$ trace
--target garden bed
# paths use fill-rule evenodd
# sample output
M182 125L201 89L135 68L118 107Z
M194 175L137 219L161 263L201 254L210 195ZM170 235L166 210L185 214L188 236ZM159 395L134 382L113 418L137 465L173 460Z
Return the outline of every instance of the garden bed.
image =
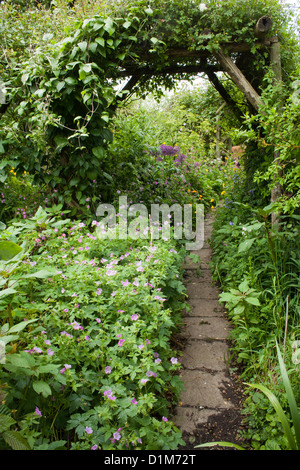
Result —
M1 339L6 342L6 359L1 371L1 396L6 401L1 410L3 416L14 410L7 432L12 425L19 432L13 445L37 450L42 449L175 449L182 442L180 432L168 419L169 407L177 398L182 386L177 372L180 367L180 354L171 348L170 339L180 323L184 302L184 287L182 281L182 263L185 251L173 241L125 240L99 240L95 233L96 223L88 228L84 223L52 218L40 208L39 216L7 228L4 234L19 245L24 244L24 250L10 261L2 262L2 270L15 292L1 296L1 309L6 311L7 320L2 327ZM12 445L8 437L7 444Z

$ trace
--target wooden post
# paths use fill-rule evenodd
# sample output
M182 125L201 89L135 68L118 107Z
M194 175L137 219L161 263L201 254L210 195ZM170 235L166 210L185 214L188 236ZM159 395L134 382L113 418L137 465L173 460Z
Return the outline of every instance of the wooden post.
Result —
M221 133L221 129L219 124L219 120L222 109L225 107L226 103L222 103L222 104L218 109L216 113L216 157L219 158L220 158L221 153L220 152L220 147Z
M281 65L280 48L280 44L277 39L278 38L274 39L271 45L270 50L270 61L274 74L273 85L276 86L281 83L282 79ZM282 186L278 183L271 191L271 203L276 202L278 198L282 195ZM280 164L280 151L274 150L274 161L277 166L278 170L278 176L282 175L282 170ZM272 226L278 225L278 222L280 215L279 213L272 213L271 218Z

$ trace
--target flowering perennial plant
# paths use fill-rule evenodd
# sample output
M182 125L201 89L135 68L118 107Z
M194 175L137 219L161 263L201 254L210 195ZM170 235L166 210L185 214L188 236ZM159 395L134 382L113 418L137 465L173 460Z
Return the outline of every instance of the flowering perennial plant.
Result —
M176 403L182 384L177 372L180 367L180 353L170 348L170 338L176 331L184 305L181 266L185 252L172 241L157 241L155 247L145 240L98 240L93 231L94 226L58 220L56 227L49 225L35 233L25 228L29 221L23 221L23 231L13 225L2 232L2 237L13 237L19 244L35 242L20 260L18 271L20 281L15 293L1 299L2 323L6 322L6 313L9 309L14 322L37 320L20 332L20 339L6 342L6 362L0 365L0 387L9 387L5 403L8 408L16 410L20 431L32 449L47 449L57 445L69 449L175 449L181 441L180 432L171 421L165 421L172 398ZM43 274L32 276L32 271Z

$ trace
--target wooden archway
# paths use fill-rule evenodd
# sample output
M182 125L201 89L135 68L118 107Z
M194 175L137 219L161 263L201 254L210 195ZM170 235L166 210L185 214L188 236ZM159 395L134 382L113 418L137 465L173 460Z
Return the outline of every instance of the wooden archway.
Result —
M263 102L258 92L248 80L243 72L232 59L230 55L235 53L244 54L249 54L250 50L249 44L245 43L226 43L210 54L207 50L191 51L183 49L174 49L166 52L172 64L158 69L153 64L153 60L149 52L140 55L143 65L132 61L125 63L120 75L124 77L130 77L122 91L131 91L138 84L140 80L149 80L152 76L171 74L193 75L203 73L207 76L210 82L218 92L239 120L242 120L242 113L237 104L232 98L222 84L217 75L219 71L227 73L231 79L246 98L250 109L253 113L257 112L259 108L263 106ZM254 33L257 38L255 45L256 49L269 51L270 63L274 73L274 81L281 81L281 70L280 47L278 37L265 38L272 27L272 19L268 16L262 16L257 22L254 29ZM271 197L271 202L274 202L282 195L282 188L278 185L272 190ZM272 214L272 225L276 224L278 219L278 215ZM274 152L274 160L278 163L279 156L277 152ZM210 30L206 32L210 35ZM193 61L192 65L189 61Z
M132 61L125 62L123 69L119 72L121 77L130 77L122 91L131 91L137 84L141 80L149 80L151 77L161 75L161 76L178 74L187 75L195 75L201 73L205 73L210 82L233 111L237 117L241 118L241 112L236 104L223 86L216 73L220 71L226 72L232 80L245 96L252 110L257 111L259 107L263 104L259 94L247 79L242 71L230 57L231 54L249 54L250 50L249 44L245 43L226 43L221 45L221 48L210 54L207 50L193 51L182 49L172 49L167 51L166 54L172 64L158 69L154 65L150 52L144 52L139 55L139 62ZM270 51L279 44L277 36L266 39L266 35L270 30L272 26L272 22L271 18L267 16L263 16L257 22L254 29L254 33L257 38L255 45L256 49L266 49ZM272 61L272 55L270 52L270 57ZM144 65L139 65L141 61Z

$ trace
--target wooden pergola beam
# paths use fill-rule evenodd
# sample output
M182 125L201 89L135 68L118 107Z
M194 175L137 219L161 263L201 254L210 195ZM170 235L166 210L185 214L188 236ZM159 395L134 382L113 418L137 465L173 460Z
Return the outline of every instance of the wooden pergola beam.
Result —
M263 105L263 101L261 99L259 95L246 78L237 66L228 55L226 55L223 49L220 49L216 51L215 50L214 55L222 67L224 71L228 74L239 89L243 92L247 99L256 110Z
M260 18L259 19L255 25L254 32L255 36L259 38L262 38L271 30L273 23L272 19L268 16L264 16Z
M204 58L211 57L211 53L204 49L188 50L190 49L168 49L164 54L169 58L180 58L184 59L189 58ZM220 45L222 49L226 50L227 54L234 53L250 52L253 46L248 43L235 43L225 43ZM151 61L155 60L155 55L147 51L146 53L144 50L139 51L137 50L135 51L138 56L138 60L146 61ZM272 42L272 38L268 39L261 39L255 42L254 44L256 48L265 48L270 46ZM127 65L133 65L132 63L130 64Z
M232 110L237 118L240 120L242 119L242 113L236 103L231 97L216 75L212 70L207 70L206 73L210 82L218 92L220 95Z
M190 74L207 73L207 71L216 72L223 70L217 65L216 66L212 65L204 64L200 62L199 64L189 65L180 65L176 64L165 67L162 69L157 69L151 66L139 67L133 66L129 66L119 73L119 75L125 77L132 76L137 74L154 76L170 74Z

